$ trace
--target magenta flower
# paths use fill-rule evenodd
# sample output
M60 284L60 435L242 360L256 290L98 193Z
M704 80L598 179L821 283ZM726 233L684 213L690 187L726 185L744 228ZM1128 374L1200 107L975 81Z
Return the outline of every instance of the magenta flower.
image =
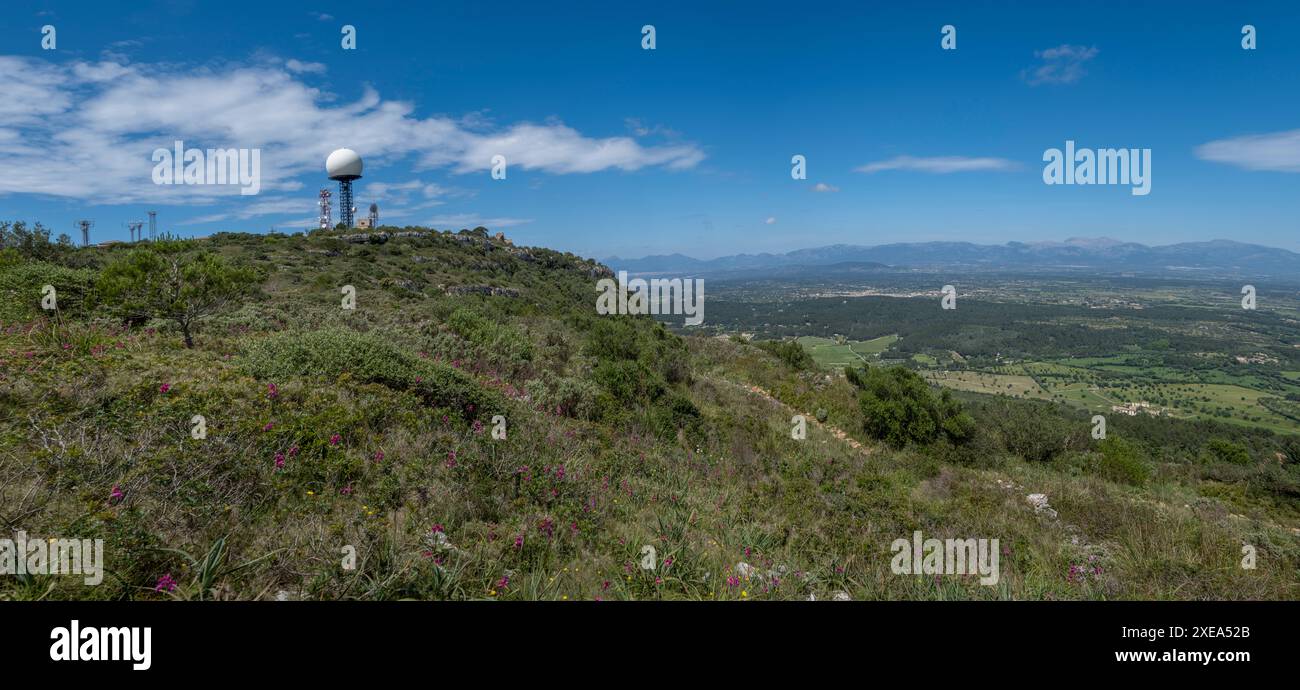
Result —
M337 446L341 441L341 436L336 433L331 436L328 443L332 446Z
M473 432L477 434L481 434L484 428L482 422L479 420L475 420L472 425Z
M295 445L289 449L288 453L289 457L294 457L298 455L299 451L299 447Z
M268 432L272 430L274 426L273 422L269 422L264 425L263 429L263 432Z
M727 583L729 587L735 587L739 586L740 582L739 577L732 575L727 578Z
M385 456L382 450L380 450L375 452L374 457L374 462L379 462L383 460Z
M504 589L508 587L510 580L508 576L502 576L495 586L499 589Z
M115 503L121 500L124 496L124 494L121 490L119 486L115 484L112 488L110 495L110 503Z
M163 394L168 393L171 388L171 383L163 383L159 388L159 392Z
M435 524L432 528L432 533L445 533L443 525L439 524Z
M274 464L277 469L282 469L285 465L285 457L283 453L276 453L274 457Z
M267 390L267 394L269 399L274 399L278 397L278 389L275 383L268 383Z
M455 468L457 465L456 455L455 451L449 451L447 457L446 466L449 468Z
M517 535L514 541L514 549L521 549L524 544L524 534L519 534L521 535Z
M340 494L347 496L353 494L353 489L351 485L347 485L340 490Z
M172 577L170 573L165 574L159 578L155 586L154 591L159 592L171 592L175 590L177 586L177 582Z

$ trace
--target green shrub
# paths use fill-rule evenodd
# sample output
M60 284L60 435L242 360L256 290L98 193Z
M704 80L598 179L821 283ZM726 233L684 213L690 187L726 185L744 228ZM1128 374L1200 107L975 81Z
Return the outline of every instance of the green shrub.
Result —
M75 269L43 262L21 262L0 267L0 321L11 322L31 320L46 312L41 308L43 286L50 285L55 288L59 313L67 315L83 315L93 306L92 289L96 273L87 269Z
M912 443L929 443L942 436L955 441L963 441L974 432L974 421L951 396L947 390L938 395L920 375L906 368L872 369L864 367L861 371L848 370L848 379L860 389L859 404L864 417L865 429L869 435L899 447Z
M398 390L413 390L431 404L456 408L469 417L505 410L504 400L495 392L484 388L468 374L447 365L411 355L374 335L336 329L300 333L284 333L271 336L250 346L244 354L244 367L253 376L267 380L301 377L335 379L346 374L357 381L380 384Z
M1239 465L1245 465L1251 462L1250 454L1244 446L1221 438L1215 438L1210 440L1206 447L1211 458L1215 461Z
M597 400L600 390L596 385L587 380L562 376L546 370L539 378L530 381L524 386L532 400L540 405L549 413L558 413L566 416L585 419L595 419Z
M1031 462L1049 462L1072 450L1081 451L1089 447L1088 427L1079 420L1063 415L1049 404L1000 400L977 407L980 424L989 430L1005 450Z
M1101 457L1098 466L1099 474L1112 481L1140 486L1146 483L1151 471L1139 446L1120 437L1112 436L1103 440L1099 445Z
M810 354L795 340L788 341L763 341L756 343L759 348L775 356L796 370L806 370L814 367L815 363Z

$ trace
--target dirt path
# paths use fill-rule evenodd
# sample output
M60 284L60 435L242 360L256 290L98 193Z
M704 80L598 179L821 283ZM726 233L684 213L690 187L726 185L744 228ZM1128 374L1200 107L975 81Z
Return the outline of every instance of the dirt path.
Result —
M802 415L813 425L847 444L865 456L871 454L872 449L853 438L841 429L835 426L818 421L815 415L798 410L776 398L768 391L756 385L746 385L733 382L729 380L716 378L710 376L705 378L716 383L721 382L759 396L774 404L794 413Z

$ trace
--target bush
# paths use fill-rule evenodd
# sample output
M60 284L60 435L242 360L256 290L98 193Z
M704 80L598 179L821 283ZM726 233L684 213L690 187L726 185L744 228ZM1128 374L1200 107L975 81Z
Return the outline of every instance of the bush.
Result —
M656 434L663 438L671 438L678 429L686 429L692 433L698 432L701 418L698 408L685 396L676 392L672 392L667 395L660 405L655 406L651 412L652 423Z
M542 406L549 413L556 413L575 418L592 419L597 415L596 403L600 388L586 380L562 376L546 371L537 379L529 381L525 386L531 399Z
M505 401L495 392L482 387L468 374L446 365L410 355L374 335L334 329L299 334L283 333L269 337L250 346L244 354L244 368L253 376L266 380L300 377L335 379L345 374L358 381L383 385L396 390L413 390L429 403L458 409L468 417L504 411Z
M860 389L859 404L865 420L864 425L868 434L898 447L911 443L929 443L941 437L960 442L968 438L974 432L974 421L951 396L947 390L938 395L919 374L903 367L895 367L888 369L863 368L860 372L849 369L848 379Z
M1221 438L1213 438L1207 444L1206 449L1213 460L1230 464L1245 465L1251 462L1250 454L1244 446Z
M473 311L462 307L455 310L448 319L448 324L458 335L490 352L513 362L524 363L532 360L533 355L533 345L523 334L513 327L493 322Z
M641 363L636 361L605 361L597 365L592 374L592 379L617 400L623 404L650 403L657 399L665 389L663 381Z
M1100 475L1112 481L1140 486L1145 484L1150 475L1150 469L1139 446L1120 437L1112 436L1103 440L1099 445L1101 457L1097 467Z
M56 290L57 306L60 313L68 315L84 315L94 303L91 296L95 273L87 269L74 269L43 262L21 262L0 267L0 321L12 322L32 320L45 312L41 307L43 285L52 285Z
M806 370L814 367L815 363L810 354L795 340L788 341L762 341L756 344L761 349L774 355L791 367L797 370Z
M1058 409L1047 403L1016 402L1000 400L979 406L977 412L982 426L988 429L1005 450L1031 462L1049 462L1070 451L1077 450L1081 451L1089 447L1088 427L1080 421L1062 414Z

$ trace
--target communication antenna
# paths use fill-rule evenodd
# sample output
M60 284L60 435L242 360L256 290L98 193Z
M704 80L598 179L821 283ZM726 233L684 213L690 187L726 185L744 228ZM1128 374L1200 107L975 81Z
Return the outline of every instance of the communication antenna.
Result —
M325 230L329 229L332 225L332 205L331 200L332 194L329 189L321 189L319 193L319 199L318 203L319 211L319 228Z
M131 221L126 224L128 228L132 243L141 241L143 232L142 231L144 225L144 221Z
M83 246L89 246L89 236L90 228L94 225L94 221L90 220L78 220L75 225L81 231L83 240Z
M156 218L157 212L152 210L148 211L149 225L149 238L151 241L155 239L156 235Z
M371 203L369 207L369 220L370 228L373 229L377 228L379 223L379 212L377 203Z

